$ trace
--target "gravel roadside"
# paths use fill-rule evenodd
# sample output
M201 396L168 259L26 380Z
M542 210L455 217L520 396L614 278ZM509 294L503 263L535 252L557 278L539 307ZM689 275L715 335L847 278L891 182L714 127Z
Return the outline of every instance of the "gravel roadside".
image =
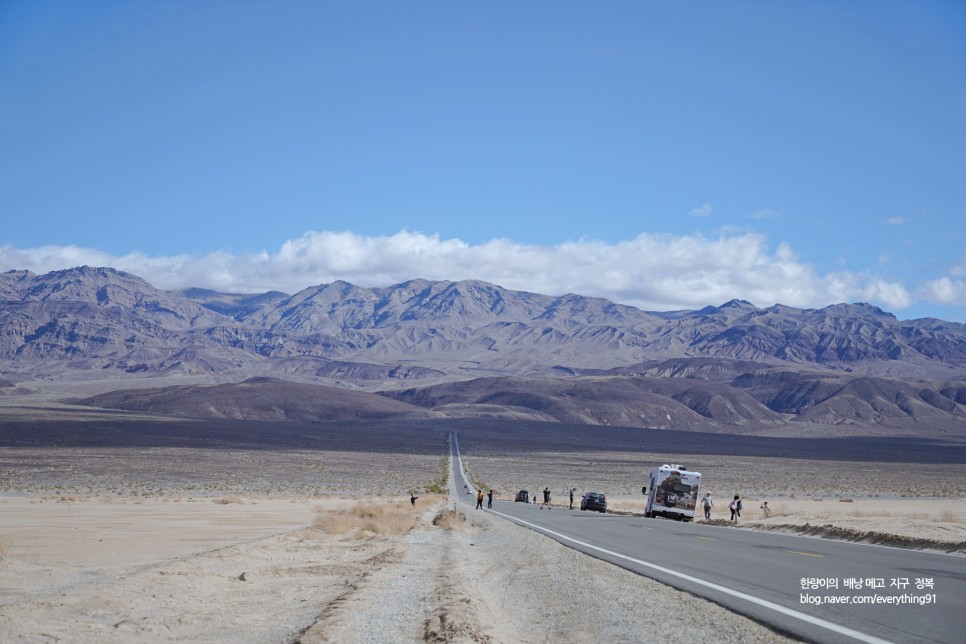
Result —
M450 509L438 505L422 515L418 527L395 541L401 550L395 560L366 576L336 608L318 621L300 641L304 643L326 641L359 642L412 641L445 642L566 642L651 641L666 637L693 641L785 643L789 639L715 604L593 558L491 514L458 503L455 510L466 519L452 528L433 527L431 516Z

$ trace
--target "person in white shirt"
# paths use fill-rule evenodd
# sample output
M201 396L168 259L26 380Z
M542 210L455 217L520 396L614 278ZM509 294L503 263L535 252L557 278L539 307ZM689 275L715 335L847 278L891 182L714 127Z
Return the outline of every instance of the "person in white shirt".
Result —
M702 498L701 503L704 510L704 515L706 520L711 520L711 510L714 506L710 493L706 493L704 497Z

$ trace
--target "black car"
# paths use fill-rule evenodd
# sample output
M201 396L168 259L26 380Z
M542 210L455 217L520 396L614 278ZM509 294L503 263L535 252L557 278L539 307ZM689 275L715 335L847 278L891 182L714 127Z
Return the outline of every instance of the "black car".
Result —
M530 501L529 494L528 490L520 490L516 495L515 502L520 502L529 503Z
M587 492L582 497L580 505L580 510L589 510L602 512L606 512L607 504L606 496L604 494L595 492Z

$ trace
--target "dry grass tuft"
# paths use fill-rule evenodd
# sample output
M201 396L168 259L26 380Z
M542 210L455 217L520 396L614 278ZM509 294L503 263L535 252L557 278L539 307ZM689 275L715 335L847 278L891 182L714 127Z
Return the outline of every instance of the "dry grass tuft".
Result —
M770 508L771 512L769 516L774 517L788 515L789 513L789 509L787 505L783 503L778 503L771 507Z
M244 500L239 497L235 496L225 497L217 498L212 501L217 504L226 505L234 503L239 504L243 504Z
M451 510L444 510L436 515L432 522L435 526L451 530L464 531L466 524L466 518L465 514Z
M404 533L413 527L416 521L416 517L410 509L400 505L384 503L356 505L352 510L341 511L321 512L314 522L313 527L330 534L340 534L355 533L359 536L372 535L395 535Z
M937 519L939 522L946 523L958 523L962 522L963 518L950 510L944 510L938 514Z
M873 511L854 510L856 511L846 512L845 516L856 518L892 518L896 516L896 514L892 512L883 510ZM841 516L841 513L830 510L825 513L830 517Z

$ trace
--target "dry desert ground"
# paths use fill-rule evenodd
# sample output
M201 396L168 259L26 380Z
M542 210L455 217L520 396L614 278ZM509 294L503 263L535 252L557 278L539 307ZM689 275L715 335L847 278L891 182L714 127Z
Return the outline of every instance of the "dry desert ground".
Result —
M712 638L724 642L780 642L786 638L718 606L583 555L518 526L460 504L456 512L445 496L420 496L414 508L407 498L116 497L53 497L21 495L0 497L0 641L5 642L576 642L633 641L646 631L656 637ZM697 616L692 624L669 623L663 616L673 609Z
M785 637L718 606L586 556L521 527L455 503L447 489L446 432L416 428L390 450L362 427L340 437L295 433L282 445L223 444L216 430L191 438L210 447L186 447L153 440L132 446L77 445L0 447L0 642L582 642L639 641L641 636L722 642L776 642ZM962 552L966 546L966 494L963 465L692 455L686 464L705 473L705 487L720 501L715 519L726 530L725 498L738 492L748 501L738 529L820 530L811 534L870 539L886 533L897 545ZM498 449L467 439L464 463L473 479L505 499L518 489L552 487L559 502L570 487L607 492L614 512L639 512L644 505L639 491L646 469L669 459L658 452ZM694 619L671 623L663 617L671 611ZM769 500L772 517L760 517L759 503Z

